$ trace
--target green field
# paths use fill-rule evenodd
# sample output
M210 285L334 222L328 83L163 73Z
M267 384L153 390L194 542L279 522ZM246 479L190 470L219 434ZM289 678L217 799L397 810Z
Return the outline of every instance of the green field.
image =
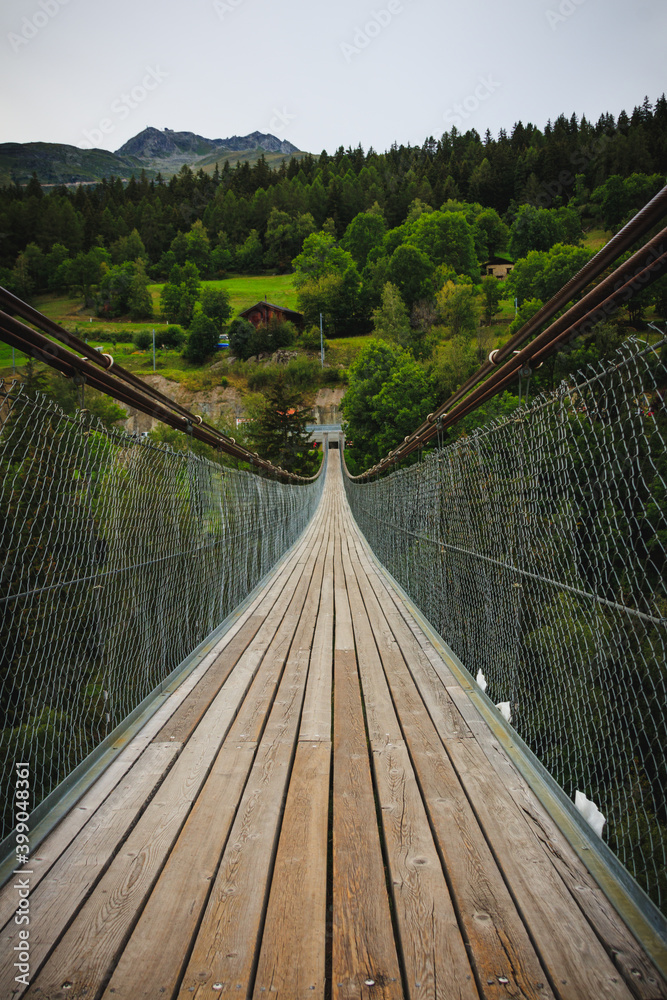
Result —
M595 252L602 248L612 237L614 233L600 229L591 229L583 235L582 243L584 247Z
M153 298L156 320L132 323L121 321L114 322L96 317L84 307L82 301L66 296L45 295L36 297L33 305L47 317L61 324L94 347L102 347L106 352L111 353L122 366L139 373L152 371L152 351L138 352L133 344L112 344L112 333L120 331L156 330L159 346L159 331L166 325L158 319L161 283L149 286ZM229 292L234 316L265 297L272 303L297 310L296 290L293 283L294 275L240 276L201 284L206 286L226 288ZM199 366L194 366L184 361L178 352L158 350L157 367L159 372L172 380L185 383L190 388L204 388L198 375ZM12 373L12 349L0 340L0 376L10 377ZM22 368L26 357L18 351L14 353L16 366Z
M297 292L294 286L294 273L284 275L252 276L241 276L218 280L202 282L206 287L225 288L229 293L234 316L263 299L292 310L298 310ZM153 298L155 312L159 313L159 296L164 284L151 284L149 289Z
M122 364L128 368L144 370L144 367L131 344L112 346L109 337L114 331L159 330L164 324L159 318L159 297L163 284L153 284L149 286L157 319L140 322L112 321L94 316L92 309L85 309L82 300L66 296L42 295L36 296L32 304L47 317L59 323L78 336L84 338L93 346L101 346L115 355L123 355ZM238 276L222 280L201 282L205 286L228 289L234 316L266 297L270 302L294 310L298 310L297 297L293 274L260 276ZM0 373L6 377L11 374L12 349L0 340ZM19 351L15 355L17 366L22 366L25 358ZM179 368L179 364L169 364L171 368Z

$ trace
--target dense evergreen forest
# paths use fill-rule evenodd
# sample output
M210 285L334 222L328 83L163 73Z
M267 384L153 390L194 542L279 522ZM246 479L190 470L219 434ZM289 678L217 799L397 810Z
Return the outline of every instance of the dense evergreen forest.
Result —
M350 148L294 160L272 171L262 157L253 167L246 162L210 174L185 167L169 181L133 177L125 184L118 177L93 186L56 187L45 193L35 178L24 187L11 186L0 189L0 283L26 295L41 288L59 289L75 283L86 289L99 278L99 265L145 259L147 274L155 280L167 278L174 264L192 259L203 277L220 277L229 271L288 270L306 235L325 226L340 240L355 216L377 205L389 231L403 224L416 201L437 209L447 203L474 203L496 212L511 227L522 205L549 210L575 205L584 217L596 217L608 228L617 228L662 182L667 169L667 100L663 94L653 106L647 98L629 114L603 114L596 123L562 115L542 129L517 122L509 134L502 129L497 137L452 129L437 140L431 136L420 146L394 145L384 153ZM477 243L478 256L499 248Z

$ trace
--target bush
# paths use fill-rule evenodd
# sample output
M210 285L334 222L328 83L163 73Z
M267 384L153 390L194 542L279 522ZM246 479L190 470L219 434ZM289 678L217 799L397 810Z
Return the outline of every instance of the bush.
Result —
M345 370L337 367L329 367L321 370L321 374L320 375L322 383L328 385L346 381L345 380Z
M255 328L252 323L241 318L236 318L230 325L228 332L229 348L232 355L242 360L246 360L256 352L255 347Z
M293 323L289 321L282 321L275 318L270 321L268 325L264 330L267 349L272 351L292 345L296 339L297 331Z
M152 346L153 338L151 333L147 331L136 331L132 337L132 341L139 350L146 350Z
M254 330L254 334L251 339L252 352L249 356L262 353L273 353L278 350L289 346L294 343L297 331L294 325L289 321L284 321L274 318L265 326L261 326Z
M309 358L301 357L290 360L286 367L286 377L289 385L300 388L306 388L320 383L320 374L322 370L319 362Z
M119 331L112 334L103 334L104 337L108 336L110 341L121 344L126 344L133 343L134 334L130 331Z
M158 343L166 348L179 349L185 342L188 336L183 329L177 325L170 325L162 332L156 335Z
M300 334L299 341L300 346L305 350L315 351L319 351L321 346L321 340L319 327L313 325ZM326 350L326 342L325 344L325 352Z
M215 321L199 312L194 318L191 323L186 347L183 353L185 359L194 363L202 363L215 351L218 341L218 331Z
M256 390L264 388L275 383L279 371L279 367L275 365L264 365L255 368L247 374L247 382L249 389Z

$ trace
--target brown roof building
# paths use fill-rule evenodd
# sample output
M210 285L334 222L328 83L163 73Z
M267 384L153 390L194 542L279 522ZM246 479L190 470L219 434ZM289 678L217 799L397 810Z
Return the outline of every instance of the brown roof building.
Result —
M505 257L493 256L482 265L482 275L490 275L502 280L507 277L507 274L514 268L514 263Z
M268 302L264 300L257 303L239 314L243 318L251 322L256 328L267 325L271 320L276 319L283 321L290 321L299 329L303 327L304 323L304 316L300 313Z

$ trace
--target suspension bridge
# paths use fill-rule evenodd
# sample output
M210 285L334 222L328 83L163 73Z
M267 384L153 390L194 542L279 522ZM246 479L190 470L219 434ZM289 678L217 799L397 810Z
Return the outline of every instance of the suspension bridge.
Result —
M572 377L501 422L450 442L444 434L455 418L543 357L614 302L663 273L665 258L655 237L516 355L512 343L484 367L479 386L467 385L373 469L355 479L345 469L344 439L324 439L322 470L308 481L274 468L2 291L1 336L78 381L83 405L74 417L28 386L8 383L0 396L3 525L0 660L1 755L6 793L0 875L0 996L16 998L252 997L393 998L666 998L667 990L666 870L667 684L666 341L628 342L613 362ZM220 448L257 471L241 471L102 427L84 408L88 383ZM619 255L664 212L667 189L611 242ZM543 324L611 262L607 247L543 312ZM577 791L600 807L605 828L594 830L574 805ZM397 463L431 443L417 464Z

